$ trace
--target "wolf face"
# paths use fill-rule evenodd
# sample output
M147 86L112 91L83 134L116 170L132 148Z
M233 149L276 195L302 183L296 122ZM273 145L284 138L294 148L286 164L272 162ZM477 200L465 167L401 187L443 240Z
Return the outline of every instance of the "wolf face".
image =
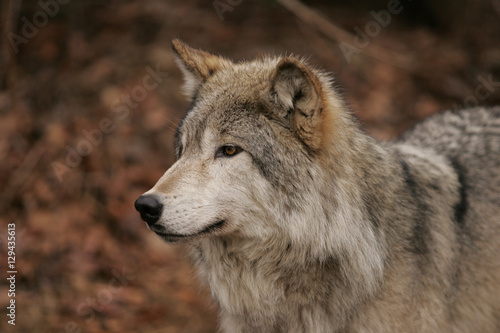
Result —
M236 64L223 58L190 48L178 41L173 41L173 47L178 57L178 63L186 78L184 90L192 104L178 128L176 138L176 162L153 187L136 201L136 207L151 229L167 241L174 242L209 235L218 235L232 233L258 237L278 227L269 223L282 220L275 212L283 212L282 206L287 206L289 211L302 205L301 196L307 191L306 184L295 180L311 178L311 168L302 162L317 158L322 152L329 126L334 120L333 114L326 112L340 103L336 96L328 96L321 88L321 80L329 84L328 80L307 67L303 62L295 58L272 59ZM280 193L286 193L282 200L278 200ZM284 166L299 164L293 169Z

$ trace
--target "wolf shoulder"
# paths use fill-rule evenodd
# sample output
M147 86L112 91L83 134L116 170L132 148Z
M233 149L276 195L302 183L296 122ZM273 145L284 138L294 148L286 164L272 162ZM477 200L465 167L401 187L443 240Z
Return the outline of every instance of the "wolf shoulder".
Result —
M483 107L445 111L432 116L415 125L414 127L403 134L395 143L406 144L433 150L438 153L451 158L456 158L465 162L469 159L473 159L484 162L491 161L487 164L491 167L496 166L500 173L500 106L494 107Z
M447 111L432 116L417 124L400 138L391 144L393 148L409 166L411 173L416 180L419 188L430 189L438 185L446 187L451 184L458 185L446 196L449 203L454 202L456 216L470 216L473 211L477 212L479 216L487 211L492 216L498 216L500 210L500 106L488 108L475 108ZM438 202L442 195L437 192L430 202ZM484 220L484 216L476 219Z

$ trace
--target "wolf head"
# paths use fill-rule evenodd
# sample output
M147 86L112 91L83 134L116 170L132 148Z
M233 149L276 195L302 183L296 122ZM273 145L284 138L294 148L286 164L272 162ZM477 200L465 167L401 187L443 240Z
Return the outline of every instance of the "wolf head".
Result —
M305 210L314 216L325 215L319 203L322 199L316 185L325 181L319 169L325 167L326 155L336 150L331 147L333 141L342 142L342 137L335 139L337 128L342 127L342 103L331 87L331 81L327 76L311 68L303 61L294 57L269 58L239 63L189 47L178 40L172 42L179 66L185 77L184 90L191 104L176 133L176 162L153 187L136 201L136 207L151 229L167 241L172 242L194 239L200 237L235 234L244 237L264 237L279 229L290 228L286 224L295 214L303 216Z

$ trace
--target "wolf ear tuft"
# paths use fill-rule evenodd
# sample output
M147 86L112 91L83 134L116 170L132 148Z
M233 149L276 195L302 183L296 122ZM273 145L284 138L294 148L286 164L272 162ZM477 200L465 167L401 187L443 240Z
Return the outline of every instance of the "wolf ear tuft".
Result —
M196 49L190 47L178 39L172 40L172 48L177 57L176 62L184 75L185 81L183 89L185 93L190 100L194 97L196 91L200 85L216 72L231 65L231 61L221 57Z
M297 59L292 57L285 57L277 65L271 77L271 98L278 107L278 116L287 120L289 125L304 142L314 149L319 148L320 134L316 132L320 128L321 115L323 108L323 97L321 89L321 84L318 78L304 63Z

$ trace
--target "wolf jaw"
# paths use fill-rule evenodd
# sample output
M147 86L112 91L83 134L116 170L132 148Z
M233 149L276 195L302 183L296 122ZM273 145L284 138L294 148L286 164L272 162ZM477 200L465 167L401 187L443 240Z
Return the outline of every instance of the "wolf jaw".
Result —
M208 283L221 311L221 327L227 332L248 332L427 331L432 332L449 331L453 325L463 330L476 324L488 331L495 324L491 314L492 298L473 302L465 308L474 315L466 315L458 307L459 298L449 302L446 295L473 292L456 285L463 277L457 263L467 250L462 243L468 234L458 234L455 219L463 220L472 214L468 209L470 198L464 199L466 173L457 151L439 152L415 134L412 140L420 144L380 143L364 134L335 91L328 76L294 57L271 58L236 64L228 60L187 46L175 39L173 47L186 80L184 90L192 104L177 131L176 146L178 160L147 194L161 196L164 209L157 223L150 227L170 242L189 239L192 256L202 280ZM237 145L242 151L229 159L215 153L226 144ZM487 206L491 215L500 214L500 208ZM500 272L489 272L500 278ZM221 221L220 228L211 228Z

